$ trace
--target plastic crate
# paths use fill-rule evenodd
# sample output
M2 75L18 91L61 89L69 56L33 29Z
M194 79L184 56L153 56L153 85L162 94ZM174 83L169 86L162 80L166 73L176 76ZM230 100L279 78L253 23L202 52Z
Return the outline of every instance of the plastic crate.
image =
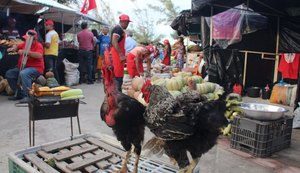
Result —
M28 148L18 151L12 152L8 154L9 173L43 173L47 172L58 173L83 172L81 173L92 172L102 173L115 172L122 167L122 160L125 152L119 142L114 137L100 134L94 135L85 134L85 135L76 136L73 140L65 139L33 147ZM148 158L141 156L139 162L138 173L174 173L178 172L178 168L163 162L164 161ZM132 154L128 162L128 172L132 172L135 162L134 154ZM49 165L44 161L50 158L54 159L54 166ZM86 163L81 167L75 168L71 168L74 163L79 164ZM68 157L62 158L57 158L64 154ZM102 158L101 157L108 154L109 155ZM74 151L80 151L75 154ZM92 150L84 150L88 148Z
M231 143L231 147L248 153L254 156L261 157L267 157L271 155L275 152L279 151L290 146L291 140L292 128L293 118L287 117L278 120L272 121L261 121L249 119L250 118L235 117L233 121L232 128Z

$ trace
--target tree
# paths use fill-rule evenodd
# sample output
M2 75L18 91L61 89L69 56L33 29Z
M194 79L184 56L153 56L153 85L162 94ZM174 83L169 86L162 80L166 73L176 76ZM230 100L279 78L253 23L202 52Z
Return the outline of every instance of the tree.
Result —
M158 5L148 4L149 8L153 10L162 14L163 16L156 22L159 24L164 23L169 25L179 13L179 7L174 5L172 1L173 0L156 0L159 1L160 5Z
M153 10L162 14L162 16L159 20L158 18L157 24L163 24L170 25L173 20L174 20L176 16L178 16L180 12L179 9L180 9L179 7L174 5L172 1L173 0L158 0L160 4L158 5L156 5L148 4L149 8ZM173 39L176 39L177 37L178 36L176 31L174 31L170 34Z
M160 41L163 36L161 34L157 36L154 33L154 20L148 15L152 12L148 9L143 9L139 8L136 2L136 0L130 0L134 3L135 7L134 10L133 8L135 23L134 21L135 26L133 30L137 42L142 43L148 43L156 42Z

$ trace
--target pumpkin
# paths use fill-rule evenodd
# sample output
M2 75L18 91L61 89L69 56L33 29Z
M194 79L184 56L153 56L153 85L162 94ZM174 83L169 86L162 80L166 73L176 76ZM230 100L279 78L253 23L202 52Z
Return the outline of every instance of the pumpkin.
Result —
M160 78L156 76L152 76L150 80L152 81L150 82L153 82L159 79L160 79Z
M216 85L214 83L206 82L207 83L197 84L196 85L196 90L201 94L213 93L215 91Z
M144 79L140 77L136 77L132 79L132 86L135 91L140 91L144 83Z
M169 91L171 95L175 98L180 95L183 94L179 91Z
M202 83L203 80L201 76L192 76L192 80L197 84L198 83Z
M161 78L152 82L153 85L157 85L161 86L166 87L166 79Z
M167 79L166 84L166 88L170 91L180 91L184 85L183 86L182 80L183 79L178 77L174 77L170 79Z
M141 92L140 91L136 91L134 94L134 98L137 99L138 99L138 97Z
M129 88L127 91L128 96L132 97L133 99L134 97L135 90L133 88Z

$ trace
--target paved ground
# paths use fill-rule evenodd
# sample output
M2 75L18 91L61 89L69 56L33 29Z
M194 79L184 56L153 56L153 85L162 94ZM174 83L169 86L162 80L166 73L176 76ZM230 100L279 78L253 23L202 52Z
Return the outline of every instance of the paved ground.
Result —
M218 145L203 156L200 162L199 166L202 173L273 173L290 173L288 172L300 173L300 130L293 130L292 143L290 148L277 153L268 159L254 158L247 154L230 148L228 138L221 138ZM6 96L0 96L0 129L0 173L8 173L7 153L27 148L29 146L28 133L28 107L15 107L13 101L8 101ZM88 104L81 104L79 110L80 119L82 131L85 134L92 134L96 133L100 135L102 134L113 135L111 129L106 126L101 120L99 114L100 105L103 98L103 91L102 84L88 85L84 84L76 87L82 88L86 97L83 101ZM64 139L70 136L70 124L69 119L65 118L66 119L61 119L38 121L36 123L36 145L38 145L54 141ZM152 135L148 130L146 133L146 139L149 139ZM75 125L75 134L79 134ZM164 157L159 160L168 161Z

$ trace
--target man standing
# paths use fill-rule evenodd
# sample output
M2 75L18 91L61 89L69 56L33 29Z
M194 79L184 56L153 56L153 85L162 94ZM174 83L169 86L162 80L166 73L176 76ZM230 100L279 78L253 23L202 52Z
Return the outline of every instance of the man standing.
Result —
M126 52L126 56L128 55L130 51L136 47L137 47L137 43L136 42L133 38L133 33L134 32L130 31L129 30L128 37L126 37L125 46Z
M79 64L80 78L80 82L81 84L84 80L84 73L83 75L84 64L87 64L86 68L87 70L88 79L87 80L87 84L93 84L93 80L92 76L93 70L93 51L95 43L94 36L92 32L88 30L88 26L87 22L82 22L81 24L81 28L82 30L77 34L77 38L79 45Z
M97 62L98 81L98 82L101 81L101 75L102 65L104 57L104 51L109 47L111 39L108 33L109 31L109 29L106 25L102 30L101 34L98 37L97 54L98 59Z
M123 31L128 27L130 20L128 15L124 14L123 13L120 17L119 15L119 25L115 26L112 30L111 39L112 37L111 46L111 51L113 62L114 69L114 73L116 84L118 90L121 91L121 87L123 83L124 69L124 63L126 60L125 53L125 47L126 33Z
M17 84L18 76L20 76L21 85L23 89L19 91L17 97L13 97L8 99L13 100L23 99L22 103L23 102L27 102L28 100L28 93L31 88L32 80L33 78L37 78L44 73L44 60L43 56L44 50L43 45L37 41L37 32L33 30L28 30L26 34L22 37L25 39L25 42L7 49L8 52L17 52L20 56L18 62L18 67L16 67L7 71L5 76L6 76L8 82L12 90L15 92L17 88ZM24 51L28 36L28 32L34 33L34 39L31 47L28 53L28 57L27 62L24 69L21 71L19 71L23 58Z
M55 30L54 29L54 22L51 20L47 20L45 23L45 28L47 31L45 38L45 44L44 42L45 52L45 73L51 71L54 73L54 77L55 77L57 81L59 79L56 67L58 55L58 48L59 40L59 36Z

